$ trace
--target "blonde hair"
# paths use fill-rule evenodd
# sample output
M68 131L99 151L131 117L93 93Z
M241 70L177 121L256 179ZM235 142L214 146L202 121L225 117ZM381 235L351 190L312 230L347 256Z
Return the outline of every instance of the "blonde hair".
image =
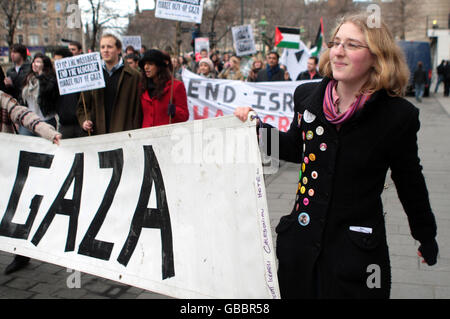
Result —
M409 80L409 70L403 52L396 43L390 31L384 22L380 22L380 25L376 27L368 27L367 22L370 18L368 14L353 14L342 18L335 29L331 38L333 39L343 24L347 23L351 23L358 27L364 35L370 51L375 58L374 63L369 79L361 88L360 93L370 94L381 89L385 89L390 96L404 96L405 90ZM330 60L330 49L328 49L320 56L319 66L319 70L322 75L333 78Z

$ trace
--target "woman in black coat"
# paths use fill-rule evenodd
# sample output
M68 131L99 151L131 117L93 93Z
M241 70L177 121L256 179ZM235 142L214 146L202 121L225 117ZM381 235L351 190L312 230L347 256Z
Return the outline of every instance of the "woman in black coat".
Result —
M296 200L292 212L282 217L277 227L277 256L279 261L278 276L282 298L389 298L391 285L391 272L381 196L388 168L392 171L391 175L409 221L412 236L421 243L418 254L430 265L435 264L438 252L436 240L436 223L431 208L419 158L416 134L420 126L418 109L402 98L409 76L404 57L384 23L379 27L371 28L366 25L368 15L354 15L345 18L339 23L320 61L320 73L326 76L323 81L301 85L294 91L295 113L289 131L279 135L279 155L281 159L301 164ZM242 120L246 120L250 107L237 108L234 114ZM261 123L266 128L272 127Z

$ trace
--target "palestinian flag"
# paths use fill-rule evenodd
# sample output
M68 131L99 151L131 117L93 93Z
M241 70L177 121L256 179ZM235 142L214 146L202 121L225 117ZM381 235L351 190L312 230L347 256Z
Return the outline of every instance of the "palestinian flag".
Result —
M275 34L275 46L279 47L280 48L284 48L299 49L300 45L300 28L280 27L276 27Z
M318 57L320 54L322 49L323 43L323 37L324 39L323 33L324 35L323 28L323 19L321 16L320 20L320 24L318 32L316 36L315 42L313 46L310 50L310 55Z

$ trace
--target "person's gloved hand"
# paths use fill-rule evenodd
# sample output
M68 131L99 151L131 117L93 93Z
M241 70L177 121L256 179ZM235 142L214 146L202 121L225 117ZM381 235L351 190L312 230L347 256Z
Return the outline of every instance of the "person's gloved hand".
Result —
M435 239L425 242L421 243L421 244L418 249L418 256L423 258L422 264L426 262L429 266L435 265L437 261L437 257L439 249L438 250L438 245Z
M168 114L170 118L173 118L174 117L176 112L176 108L174 104L169 104L168 107Z

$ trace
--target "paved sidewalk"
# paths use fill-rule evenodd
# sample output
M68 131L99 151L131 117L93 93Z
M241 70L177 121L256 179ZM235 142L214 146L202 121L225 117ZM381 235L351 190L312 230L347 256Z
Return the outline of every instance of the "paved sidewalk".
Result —
M431 267L422 265L416 254L418 243L411 237L406 217L397 197L395 188L388 176L386 183L388 187L383 194L384 209L386 213L386 220L392 267L392 285L391 298L450 298L450 226L450 143L450 98L436 97L432 94L431 98L424 98L420 105L409 99L421 109L420 117L422 126L419 136L420 154L429 191L431 202L438 223L438 242L440 246L440 255L437 265ZM90 299L95 298L118 299L159 299L168 297L87 274L81 274L81 288L68 288L67 282L72 274L65 268L33 260L27 268L6 277L2 271L12 259L12 254L0 252L0 298L21 298ZM282 215L289 213L293 206L298 175L299 166L287 163L282 165L278 173L266 178L267 197L269 206L271 226L275 245L275 235L274 228Z

